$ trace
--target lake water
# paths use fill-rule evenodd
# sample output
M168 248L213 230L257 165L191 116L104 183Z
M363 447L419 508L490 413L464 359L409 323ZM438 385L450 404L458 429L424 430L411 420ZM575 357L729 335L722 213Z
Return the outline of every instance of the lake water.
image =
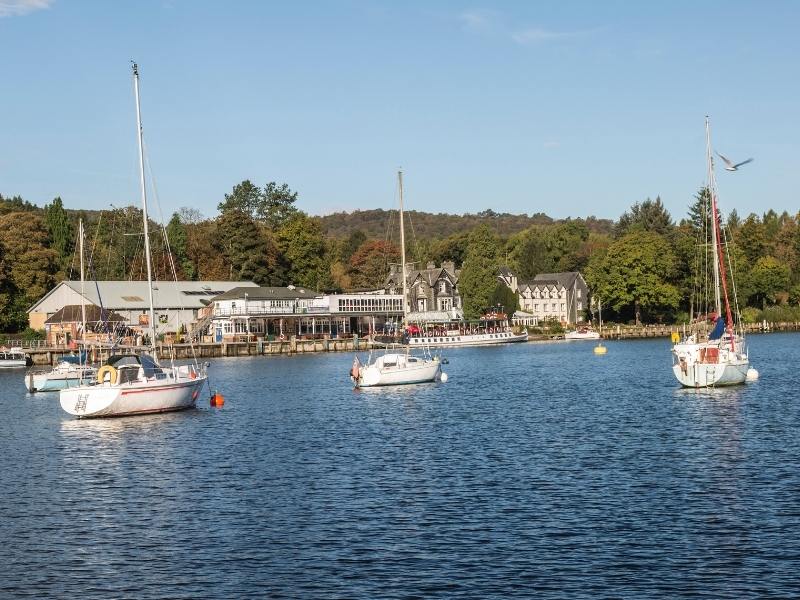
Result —
M205 394L197 410L167 415L107 420L74 420L60 410L56 394L25 395L21 371L0 373L0 540L3 546L0 598L600 598L605 597L718 598L800 596L800 407L796 379L800 334L751 336L751 357L762 379L746 386L701 392L680 390L672 377L668 340L609 342L607 356L594 356L591 342L528 343L493 348L449 350L446 384L354 391L347 376L353 357L348 354L215 360L211 368L212 384L226 395L224 409L210 409Z

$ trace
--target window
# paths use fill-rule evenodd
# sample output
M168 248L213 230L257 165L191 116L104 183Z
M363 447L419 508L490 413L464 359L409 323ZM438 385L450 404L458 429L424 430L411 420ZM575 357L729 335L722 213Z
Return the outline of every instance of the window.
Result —
M537 312L539 311L539 304L537 303L533 305L533 308L536 313Z
M577 302L577 310L582 310L582 302Z
M543 303L543 310L544 312L548 312L548 305L547 303Z
M441 293L446 293L447 291L447 283L446 281L442 281L440 282L439 291Z
M581 288L577 289L577 298L581 298L581 294L582 290L580 289Z
M565 311L566 307L566 304L562 302L561 305L561 310L562 312Z
M557 312L557 303L553 302L555 303L552 303L552 310L553 312Z

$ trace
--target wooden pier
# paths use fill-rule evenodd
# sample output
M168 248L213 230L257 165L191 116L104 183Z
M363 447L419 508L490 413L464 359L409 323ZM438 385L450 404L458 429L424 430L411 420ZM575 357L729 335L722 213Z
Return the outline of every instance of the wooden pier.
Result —
M356 337L344 338L302 339L291 337L289 339L272 341L252 341L188 344L161 344L157 346L157 355L159 360L183 360L192 359L195 355L198 359L245 356L287 355L326 352L349 352L369 350L372 346L370 339ZM34 365L52 365L63 355L69 354L72 350L66 346L47 347L43 346L32 346L23 349L31 358ZM114 353L125 353L135 350L150 352L149 348L123 348L113 350ZM102 357L108 357L109 349L102 349Z

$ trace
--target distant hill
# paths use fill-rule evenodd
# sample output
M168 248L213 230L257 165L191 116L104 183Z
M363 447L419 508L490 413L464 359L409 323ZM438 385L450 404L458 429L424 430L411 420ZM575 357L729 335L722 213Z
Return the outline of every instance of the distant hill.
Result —
M524 214L518 215L487 210L476 214L457 215L411 211L405 213L407 230L412 230L418 238L439 239L455 234L465 232L485 223L503 237L517 233L535 225L544 226L562 223L567 220L555 220L541 212L530 216ZM390 221L397 228L397 211L388 211L381 209L359 210L350 213L340 212L318 217L323 232L330 237L343 238L358 230L362 231L368 238L384 238ZM614 221L591 216L585 219L575 219L585 222L591 232L600 233L611 233Z

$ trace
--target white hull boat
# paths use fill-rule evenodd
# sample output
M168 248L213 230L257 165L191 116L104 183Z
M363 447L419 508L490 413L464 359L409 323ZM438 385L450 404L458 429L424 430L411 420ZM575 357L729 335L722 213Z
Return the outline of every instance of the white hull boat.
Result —
M94 367L66 362L60 362L51 370L47 372L29 372L25 377L25 386L30 393L37 392L58 391L67 388L87 384L95 379L97 371Z
M61 390L60 403L63 410L72 415L84 418L113 417L176 411L194 407L206 378L204 370L188 366L161 369L146 355L112 356L107 365L98 369L97 382Z
M725 386L743 384L746 380L749 367L749 362L742 343L734 343L735 349L731 348L729 340L725 340L721 343L715 342L695 343L691 341L676 344L673 348L673 355L674 359L673 372L680 383L685 387L695 388Z
M507 343L526 342L528 339L527 333L516 334L510 331L506 331L496 333L458 334L439 336L432 336L410 337L407 344L412 347L421 347L425 346L430 348L451 347L477 346L494 345Z
M15 347L8 350L6 349L0 350L0 368L17 368L26 367L28 364L28 359L21 348Z
M757 370L750 368L738 306L734 270L727 255L728 242L724 238L717 200L717 193L708 117L706 123L708 185L699 197L704 200L703 214L707 216L707 224L699 230L698 248L703 254L697 264L705 266L703 272L698 274L697 303L705 315L691 323L692 332L682 341L677 333L672 350L673 362L673 373L682 386L690 388L699 388L736 385L758 378ZM708 331L709 322L713 324L712 331Z
M565 340L600 340L600 333L595 331L586 329L587 330L578 330L567 332L564 337Z
M106 363L97 370L96 379L92 383L60 390L60 403L63 410L70 414L81 418L104 417L115 417L177 411L193 407L207 378L205 365L162 367L148 354L112 355ZM134 62L133 71L136 106L140 185L141 189L144 249L147 271L149 306L147 322L153 353L156 345L155 312L153 298L153 285L144 166L144 155L139 98L139 80L138 67Z
M387 352L376 357L365 365L361 365L356 357L351 373L351 378L354 383L355 387L365 387L416 384L420 383L433 382L441 377L441 363L438 357L425 357L415 356L408 351L402 353L396 352Z

